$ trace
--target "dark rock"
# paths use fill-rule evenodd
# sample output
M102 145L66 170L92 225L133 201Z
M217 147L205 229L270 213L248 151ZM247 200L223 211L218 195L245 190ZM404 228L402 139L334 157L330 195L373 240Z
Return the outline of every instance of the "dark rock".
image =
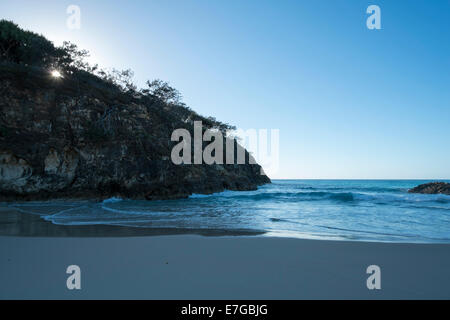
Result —
M450 183L438 182L434 182L430 183L422 184L414 188L409 190L408 192L412 193L433 194L443 194L450 195Z
M181 109L146 97L136 97L116 92L100 83L84 81L67 75L64 79L57 80L49 78L48 71L5 64L0 64L0 200L39 200L57 198L103 198L116 196L154 200L186 197L193 193L207 194L226 190L254 190L260 185L271 182L261 171L261 167L256 164L174 165L170 159L172 147L179 142L171 142L171 135L174 129L183 128L193 133L193 119L184 116Z

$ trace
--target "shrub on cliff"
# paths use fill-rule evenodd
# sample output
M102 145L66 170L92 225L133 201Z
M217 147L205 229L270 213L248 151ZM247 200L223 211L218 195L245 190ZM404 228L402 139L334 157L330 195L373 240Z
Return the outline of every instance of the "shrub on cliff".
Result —
M62 46L58 47L41 35L21 29L18 25L10 21L0 20L0 62L47 69L56 69L66 76L72 78L76 83L79 91L81 81L93 88L97 88L110 96L135 97L147 100L149 105L158 105L163 113L169 113L186 123L191 123L195 121L202 121L205 128L215 128L225 133L236 128L211 117L203 117L188 107L181 101L182 97L179 91L172 87L168 83L158 79L146 82L147 87L139 90L133 82L133 72L129 70L120 71L115 69L108 71L101 69L96 65L92 66L85 60L89 55L88 51L79 49L75 44L64 42Z
M11 62L20 64L47 67L55 63L57 59L62 53L61 49L56 47L44 37L32 32L20 29L17 25L12 22L4 20L0 20L0 53L1 61Z

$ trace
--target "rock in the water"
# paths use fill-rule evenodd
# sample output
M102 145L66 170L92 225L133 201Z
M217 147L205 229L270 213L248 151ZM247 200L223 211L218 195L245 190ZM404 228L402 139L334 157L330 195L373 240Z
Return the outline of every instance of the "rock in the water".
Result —
M428 183L420 185L414 188L409 190L410 193L434 194L443 194L450 195L450 183L438 182L431 182L433 183Z

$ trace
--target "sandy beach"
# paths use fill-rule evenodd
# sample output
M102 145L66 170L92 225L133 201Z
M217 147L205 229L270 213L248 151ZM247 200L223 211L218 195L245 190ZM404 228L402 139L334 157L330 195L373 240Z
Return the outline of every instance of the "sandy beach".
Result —
M380 1L244 1L21 1L2 0L0 10L0 300L160 300L152 303L160 307L163 300L413 300L450 300L450 148L450 119L449 24L450 1L427 1ZM216 313L216 318L282 318L273 313L250 313L255 304L244 302L247 311ZM201 318L208 313L184 312L177 307L173 316L164 312L165 318ZM304 315L306 311L295 303L294 314ZM53 313L53 302L42 314ZM146 317L154 314L146 302ZM316 306L314 315L324 310ZM373 307L361 313L373 313Z
M257 236L253 237L205 237L193 235L172 235L166 236L98 238L41 237L0 236L1 282L0 298L5 299L241 299L450 299L450 245L440 244L402 244L309 240ZM366 286L366 267L373 264L381 266L381 290L368 290ZM81 290L67 290L66 285L66 267L74 264L81 268Z

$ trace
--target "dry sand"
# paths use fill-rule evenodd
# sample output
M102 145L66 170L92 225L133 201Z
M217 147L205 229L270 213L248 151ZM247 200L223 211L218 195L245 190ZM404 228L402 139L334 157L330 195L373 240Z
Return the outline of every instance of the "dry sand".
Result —
M0 236L0 298L27 299L90 299L94 298L109 299L315 299L432 299L450 299L450 244L401 244L329 241L263 237L206 237L191 235L92 238L88 237L26 237ZM373 264L381 266L381 290L368 290L366 286L366 267ZM81 290L67 290L66 285L66 267L74 264L81 267Z

